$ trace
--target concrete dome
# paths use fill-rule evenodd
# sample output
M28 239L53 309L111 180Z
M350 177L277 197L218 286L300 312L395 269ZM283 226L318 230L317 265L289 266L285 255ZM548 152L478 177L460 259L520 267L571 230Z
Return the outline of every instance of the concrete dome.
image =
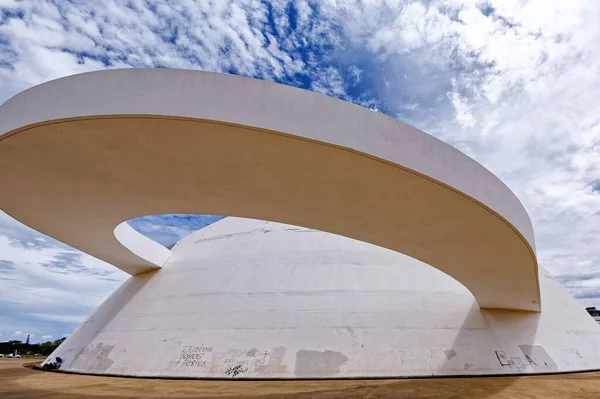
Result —
M276 223L229 217L183 238L173 249L170 258L161 269L133 276L119 289L50 356L64 358L64 370L89 373L143 376L229 378L316 378L541 373L600 368L600 327L554 278L542 270L540 276L544 313L480 309L471 293L457 281L436 269L407 256L383 248L315 230Z

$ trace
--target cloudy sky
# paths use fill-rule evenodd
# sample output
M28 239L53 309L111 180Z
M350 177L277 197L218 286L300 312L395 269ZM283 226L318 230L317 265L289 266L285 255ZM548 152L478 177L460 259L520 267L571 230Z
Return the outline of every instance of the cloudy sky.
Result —
M600 63L600 2L596 0L440 0L268 2L251 0L227 1L162 0L93 1L0 0L0 103L30 86L67 75L106 68L167 67L226 72L279 82L347 100L413 124L469 154L504 180L523 202L535 226L539 263L558 277L583 305L600 305ZM68 333L128 276L114 268L46 237L0 213L0 340L34 334L33 340L56 339ZM217 218L198 216L155 216L131 222L136 229L166 245Z

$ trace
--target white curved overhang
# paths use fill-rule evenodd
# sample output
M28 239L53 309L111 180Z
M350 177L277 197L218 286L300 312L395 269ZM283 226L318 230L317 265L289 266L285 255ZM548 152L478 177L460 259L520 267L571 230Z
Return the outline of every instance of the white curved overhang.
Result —
M170 255L171 251L162 245L140 233L131 227L127 221L126 221L119 224L114 230L114 235L121 245L122 245L128 249L135 255L149 263L160 267L167 261Z
M463 153L429 135L399 121L346 102L283 85L235 76L187 70L157 69L129 69L88 73L55 80L26 90L0 106L0 208L27 225L134 275L160 266L166 254L136 242L128 251L112 233L120 223L140 215L167 213L221 214L275 221L318 229L382 246L417 258L456 278L472 292L481 307L540 311L540 299L533 230L528 215L514 194L493 174Z

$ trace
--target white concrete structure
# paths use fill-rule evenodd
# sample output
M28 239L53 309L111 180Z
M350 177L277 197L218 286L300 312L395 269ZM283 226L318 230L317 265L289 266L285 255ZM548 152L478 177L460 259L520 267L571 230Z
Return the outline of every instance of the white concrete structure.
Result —
M104 374L152 376L259 378L301 378L456 375L534 373L595 369L600 367L600 327L554 278L541 269L540 276L543 309L542 313L480 309L471 293L457 281L432 267L399 253L350 239L305 228L246 219L226 218L184 238L175 246L167 263L161 269L134 276L109 298L51 357L62 356L65 370Z
M457 150L406 124L345 102L285 86L239 77L200 72L162 69L105 71L73 76L34 87L0 105L0 208L29 226L110 263L133 275L52 356L63 356L65 370L105 374L153 376L287 378L538 373L600 368L600 328L561 286L537 266L532 226L523 207L507 187L487 170ZM171 251L135 232L125 221L143 214L201 213L233 215L291 224L229 218L185 238Z
M122 246L123 234L115 239L114 230L120 223L141 215L168 213L200 213L239 216L307 226L392 249L424 261L461 281L476 297L481 307L540 311L540 300L532 225L523 207L511 191L486 169L452 147L397 120L336 99L282 85L241 77L194 71L158 69L130 69L82 74L42 84L13 97L0 107L0 184L0 205L4 211L33 228L103 260L133 275L161 266L164 258L156 248L148 258Z

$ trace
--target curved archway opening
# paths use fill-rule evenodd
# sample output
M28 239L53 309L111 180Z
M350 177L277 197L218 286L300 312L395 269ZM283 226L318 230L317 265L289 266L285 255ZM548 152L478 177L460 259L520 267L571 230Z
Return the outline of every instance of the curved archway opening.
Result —
M127 222L133 229L147 237L169 249L171 249L179 239L226 217L225 216L193 214L159 214L157 215L151 215L143 216L128 220Z

